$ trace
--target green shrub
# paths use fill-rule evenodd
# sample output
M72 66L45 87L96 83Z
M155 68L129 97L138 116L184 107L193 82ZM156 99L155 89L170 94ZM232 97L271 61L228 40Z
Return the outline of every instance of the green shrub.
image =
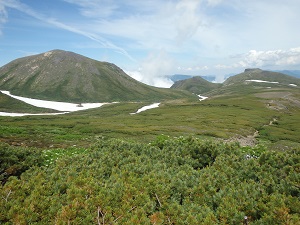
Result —
M249 217L249 224L298 224L300 218L299 205L299 169L300 157L299 150L293 150L282 152L265 150L254 157L244 157L252 148L242 149L236 144L226 144L190 137L170 138L158 137L158 141L148 144L144 144L128 141L113 139L102 139L89 149L79 149L75 148L48 150L44 152L52 159L57 156L56 161L47 167L34 167L24 172L19 179L12 177L0 189L0 223L9 224L131 224L242 224L244 216Z
M20 177L21 174L28 169L33 166L39 166L43 163L43 158L40 150L35 149L31 148L19 147L14 147L4 143L0 143L0 182L5 183L10 176L15 176Z

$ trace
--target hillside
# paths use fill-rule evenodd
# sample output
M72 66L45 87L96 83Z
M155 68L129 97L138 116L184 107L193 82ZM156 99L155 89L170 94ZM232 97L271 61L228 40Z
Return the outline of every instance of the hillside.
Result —
M249 81L253 80L268 81L266 82L261 82L263 83L272 84L284 85L282 86L293 84L300 86L300 79L299 79L295 77L291 76L281 73L276 72L266 71L259 69L245 69L245 71L244 72L234 76L229 77L223 84L224 86L238 84L242 84Z
M0 89L9 91L13 94L21 96L41 99L46 100L53 100L75 102L95 102L128 101L137 101L146 100L157 101L163 99L189 98L193 95L179 91L152 87L136 81L115 65L110 63L97 61L80 55L75 53L59 50L54 50L49 52L17 59L0 68Z
M186 90L196 94L202 94L215 89L221 86L221 84L212 83L199 76L196 76L188 79L176 81L171 87L173 89L175 89Z

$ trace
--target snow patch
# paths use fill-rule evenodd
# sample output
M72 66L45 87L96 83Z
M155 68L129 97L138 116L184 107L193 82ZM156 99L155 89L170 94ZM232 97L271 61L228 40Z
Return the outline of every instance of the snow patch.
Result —
M153 103L153 104L146 106L143 107L137 110L137 112L133 113L129 113L132 115L137 114L144 111L155 108L159 107L160 103Z
M291 86L297 87L297 85L295 84L288 84Z
M245 81L252 82L265 83L277 84L280 82L275 82L260 80L247 80Z
M47 115L60 115L68 113L69 112L55 113L41 113L37 114L25 113L14 113L0 112L0 116L6 116L15 117L28 116L32 116Z
M209 97L198 95L197 96L199 97L199 101L202 101L208 98Z
M2 93L14 98L22 101L28 104L38 107L52 109L59 111L67 111L71 112L76 111L83 110L100 107L101 106L109 103L81 103L79 107L79 105L74 103L61 102L42 100L29 98L23 97L18 96L10 94L10 92L8 91L1 91Z

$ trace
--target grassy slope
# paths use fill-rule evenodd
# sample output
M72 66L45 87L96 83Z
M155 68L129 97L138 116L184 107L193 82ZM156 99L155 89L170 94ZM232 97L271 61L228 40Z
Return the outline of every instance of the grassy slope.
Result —
M233 88L231 91L231 95L211 98L201 102L196 101L190 102L167 101L161 104L159 108L149 110L136 115L129 115L147 103L121 103L104 106L100 108L58 116L25 117L19 118L0 118L2 138L9 142L17 140L29 145L50 146L63 146L75 144L80 145L89 145L96 137L113 137L133 139L144 142L152 141L157 135L182 136L190 135L203 136L207 136L227 139L234 136L239 135L245 136L252 135L257 129L260 133L260 138L275 142L285 140L283 141L299 142L300 130L300 108L288 99L271 97L268 99L259 95L260 92L264 94L266 90L259 89L254 89L250 85L249 88L243 87L243 95L238 95ZM297 99L299 95L298 89L293 89L277 89L266 93L288 92ZM266 107L272 100L275 105L285 105L289 110ZM32 136L40 138L34 138L38 143L31 143ZM269 124L275 117L277 121L270 125Z
M125 138L147 142L162 134L173 136L190 135L214 137L227 139L232 137L253 135L255 131L259 131L259 138L274 142L299 142L300 130L300 94L299 87L293 87L286 85L249 82L223 86L206 93L210 98L201 102L194 97L185 99L169 100L163 101L159 108L149 110L136 115L129 115L142 106L150 104L147 102L131 103L127 102L109 105L96 109L72 113L67 115L17 118L0 118L2 138L9 142L26 142L26 144L44 146L59 145L63 146L72 144L87 145L95 138L99 136ZM39 136L38 143L31 143L30 141L34 136ZM169 93L169 89L161 89L165 94ZM154 95L152 103L157 100ZM11 108L15 110L14 103Z

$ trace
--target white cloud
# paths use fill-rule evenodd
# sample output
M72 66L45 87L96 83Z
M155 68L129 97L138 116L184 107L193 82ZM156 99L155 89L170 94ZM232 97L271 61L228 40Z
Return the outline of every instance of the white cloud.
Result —
M187 72L192 72L196 73L200 71L204 71L209 70L209 66L205 66L207 65L203 66L196 66L190 67L178 66L177 69L178 71Z
M136 80L142 82L143 78L143 76L140 70L140 69L137 71L127 71L125 70L124 72Z
M6 23L7 19L8 16L6 11L4 5L0 5L0 24Z
M219 69L228 69L233 67L229 65L218 64L214 66L216 67L214 68Z
M104 18L109 16L113 14L116 9L118 8L117 6L114 2L107 0L88 0L90 1L82 0L64 0L64 1L69 3L78 5L80 7L80 11L83 16L94 18Z
M141 72L143 76L143 82L144 82L151 85L157 86L165 86L168 80L163 78L166 75L175 68L175 63L173 59L163 50L161 50L157 52L152 52L143 62L141 66ZM159 85L159 83L162 83L162 85Z
M185 0L183 1L179 1L177 5L176 6L176 11L175 13L177 17L176 19L177 29L177 34L176 38L179 44L183 42L187 39L193 36L196 32L198 28L201 24L201 22L198 9L200 5L201 1L197 0Z
M240 68L251 68L249 67L267 68L277 66L287 69L291 66L300 66L300 47L293 48L286 50L275 50L263 51L251 50L247 53L243 54L239 54L229 58L236 59L240 59L240 61L229 64L219 64L215 65L215 69L222 70Z
M238 63L244 67L260 67L276 65L281 66L300 65L300 47L296 48L294 48L287 50L262 51L251 50L248 53L244 55L244 59Z
M159 50L161 51L150 53L146 59L141 63L141 68L137 71L127 71L128 74L135 79L149 85L159 87L170 87L173 83L170 79L166 77L175 67L175 63L173 59L163 50Z
M0 36L2 33L2 27L7 21L8 16L6 11L4 5L3 6L0 2Z
M207 0L208 5L211 6L216 6L220 4L223 0Z

